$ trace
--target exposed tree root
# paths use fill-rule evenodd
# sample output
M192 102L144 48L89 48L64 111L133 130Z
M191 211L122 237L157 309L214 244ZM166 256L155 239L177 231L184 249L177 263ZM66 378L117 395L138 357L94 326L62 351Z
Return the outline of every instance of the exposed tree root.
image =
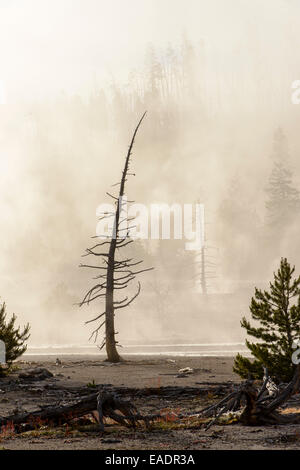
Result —
M139 414L138 411L134 405L128 401L123 400L115 394L107 393L108 392L103 392L98 394L97 399L97 409L99 418L99 422L100 430L104 432L104 427L103 418L108 417L112 419L120 424L127 426L131 426L135 428L138 423L143 422L147 428L152 420L160 418L159 414L155 415L151 415L145 416ZM117 412L121 412L121 414Z
M300 365L298 365L293 378L291 382L286 386L274 388L274 384L265 371L265 379L262 386L259 390L254 386L253 381L249 380L240 385L237 390L231 393L219 402L202 410L198 415L213 417L207 428L211 427L223 414L240 410L239 422L248 425L253 426L273 424L293 424L300 423L300 418L299 414L289 415L283 415L277 411L290 397L300 391Z
M99 425L99 431L104 432L104 418L109 418L123 425L135 427L139 422L143 422L147 426L155 419L160 418L160 415L154 415L144 416L138 413L136 407L128 401L123 400L115 394L107 392L99 392L86 396L75 403L69 404L45 407L43 409L30 413L25 413L7 416L8 417L0 417L0 428L9 425L13 425L17 432L34 429L39 425L44 424L48 424L53 426L68 423L75 419L90 413L97 411L97 418Z
M89 393L82 388L58 390L71 402L65 402L52 406L43 407L39 410L29 413L20 413L0 418L0 428L9 425L13 425L17 433L34 429L43 424L55 426L68 423L87 414L92 414L97 419L99 432L104 432L104 419L108 418L124 426L133 427L142 424L148 427L152 421L168 419L163 413L148 415L141 415L130 400L124 400L122 396L132 397L161 396L176 399L193 396L206 395L209 390L198 387L169 387L134 389L123 388L109 389L100 386L98 391ZM233 413L238 412L238 421L246 425L259 425L300 423L300 414L291 415L283 414L277 411L292 396L300 391L300 365L298 365L293 378L289 384L277 388L266 373L265 379L261 388L257 389L253 381L249 380L243 383L217 403L202 410L198 414L193 413L185 415L175 413L174 418L180 420L189 417L200 418L207 417L212 419L207 426L207 430L226 413ZM228 393L228 388L223 385L218 387L210 387L210 391L219 396Z

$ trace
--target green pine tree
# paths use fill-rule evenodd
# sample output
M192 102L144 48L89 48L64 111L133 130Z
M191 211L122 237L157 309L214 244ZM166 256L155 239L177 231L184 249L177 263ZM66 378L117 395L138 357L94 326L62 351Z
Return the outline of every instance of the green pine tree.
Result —
M29 324L25 325L22 331L21 328L15 326L16 319L16 315L14 313L9 320L6 319L7 315L5 302L0 305L0 339L5 343L6 351L6 362L10 365L13 361L19 357L26 351L27 347L26 342L30 336L29 332L30 328Z
M270 283L270 291L255 289L255 296L252 298L250 308L252 319L260 323L256 326L252 326L248 320L244 317L240 325L247 330L247 334L259 340L256 344L246 340L246 345L251 352L255 359L253 362L239 354L236 356L234 364L234 371L243 378L247 378L249 374L254 378L261 378L263 375L263 366L267 367L270 375L277 381L290 381L293 375L294 366L292 362L293 346L293 342L300 337L300 276L293 279L295 267L291 267L286 258L282 258L279 270L274 275L274 281Z

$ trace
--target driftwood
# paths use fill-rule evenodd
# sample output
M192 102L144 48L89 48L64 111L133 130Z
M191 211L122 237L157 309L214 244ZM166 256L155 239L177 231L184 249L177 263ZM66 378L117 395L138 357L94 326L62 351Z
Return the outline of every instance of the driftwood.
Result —
M165 418L164 414L141 415L132 402L132 398L151 397L157 397L176 400L198 396L205 396L209 393L222 398L219 402L204 409L198 413L176 414L178 420L189 417L212 418L208 425L207 429L217 422L220 417L226 413L236 413L239 422L248 425L282 424L287 423L300 423L300 414L291 415L279 413L278 408L282 407L292 396L300 391L300 365L298 365L291 383L277 387L265 371L265 377L262 385L259 389L251 379L238 386L232 383L224 384L206 384L210 386L187 387L177 386L136 388L120 387L114 387L107 384L98 386L96 391L84 387L62 388L55 384L48 384L42 389L46 394L53 393L60 399L60 403L50 406L45 406L36 411L20 413L0 418L0 429L8 424L13 425L17 432L33 429L42 424L55 426L70 422L91 413L97 421L98 430L104 432L104 419L109 418L122 425L133 427L141 423L147 426L153 421ZM32 386L21 384L7 384L7 389L26 388L30 392Z
M0 417L0 428L9 425L13 425L16 431L21 431L33 429L42 424L48 424L53 426L68 423L75 419L90 413L96 416L99 426L99 431L104 431L104 418L110 418L122 425L135 427L138 422L143 422L147 426L152 421L161 415L152 415L144 416L139 414L136 408L130 401L121 399L118 395L108 392L97 392L84 397L75 402L62 405L50 406L44 407L38 411L15 414L5 417Z
M160 418L159 414L155 415L151 415L145 416L139 414L137 409L131 402L120 399L117 395L105 392L98 394L97 399L97 410L99 419L98 419L101 432L104 431L104 425L103 418L108 417L112 419L120 424L127 426L131 426L135 428L138 422L143 422L148 428L149 423L155 419ZM122 414L118 413L119 410Z
M47 422L52 425L59 425L69 421L74 418L82 416L97 409L97 393L94 393L79 400L79 401L63 405L47 406L39 410L32 412L27 412L18 414L14 414L6 417L0 417L0 427L2 427L10 424L14 426L17 431L33 429L39 424Z
M300 423L300 414L288 415L284 415L278 412L278 408L282 407L290 397L300 391L300 365L298 365L295 371L294 377L290 383L282 387L276 387L273 381L270 379L266 369L264 380L261 389L257 389L252 380L248 380L240 385L236 390L232 392L219 402L202 410L199 414L200 415L214 418L208 423L207 429L213 425L220 417L226 413L232 413L240 411L239 422L248 425L285 424L292 423Z
M143 423L147 426L156 419L164 419L164 415L159 414L142 416L132 403L133 398L152 397L158 397L170 400L186 399L197 396L205 396L209 393L220 397L226 395L231 385L223 383L203 384L197 387L173 386L146 387L142 388L116 387L105 384L95 386L96 389L84 387L63 387L54 383L48 384L39 384L38 388L28 383L22 383L10 381L5 381L1 386L6 392L20 390L25 390L29 393L40 394L48 396L55 396L57 403L50 406L42 406L39 410L14 414L0 418L0 429L7 425L13 425L17 432L34 429L41 424L46 424L55 426L70 422L87 414L91 414L96 418L99 425L99 432L104 430L104 418L110 418L122 425L135 427L139 423Z

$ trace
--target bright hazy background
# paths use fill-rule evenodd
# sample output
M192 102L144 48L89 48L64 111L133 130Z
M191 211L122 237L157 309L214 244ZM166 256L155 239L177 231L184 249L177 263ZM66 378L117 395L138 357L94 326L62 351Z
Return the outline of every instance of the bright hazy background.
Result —
M300 78L300 3L296 0L112 0L0 0L0 207L1 211L0 294L9 311L17 313L20 323L30 322L32 326L31 344L86 343L91 329L83 323L101 308L96 305L80 310L75 306L91 282L92 273L78 269L80 258L95 232L97 206L106 200L105 193L118 178L133 126L146 108L148 114L135 148L133 165L137 176L129 182L128 193L138 202L204 202L207 216L207 245L212 245L213 268L207 297L194 289L198 269L193 258L171 244L153 248L150 244L138 247L149 263L154 262L156 270L144 276L144 293L128 312L122 312L117 320L121 341L151 342L156 341L231 342L243 340L239 319L246 311L254 285L265 285L283 255L300 267L297 224L292 222L280 237L266 229L266 188L272 168L272 150L276 131L283 134L295 188L300 183L299 140L300 107L291 103L292 82Z

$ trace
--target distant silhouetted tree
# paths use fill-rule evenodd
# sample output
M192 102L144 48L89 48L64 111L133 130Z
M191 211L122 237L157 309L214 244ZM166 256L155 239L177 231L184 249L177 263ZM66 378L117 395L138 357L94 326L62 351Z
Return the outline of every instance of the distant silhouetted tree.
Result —
M299 214L300 204L300 192L293 186L292 179L292 172L289 165L287 144L286 139L281 129L278 129L275 133L274 138L273 151L272 155L273 161L273 166L268 185L266 189L267 196L266 207L267 213L266 220L268 228L273 228L279 231L276 233L280 234L293 220Z
M218 244L226 248L221 253L223 273L232 279L248 279L249 273L253 272L257 273L257 263L255 257L258 248L258 238L260 222L259 218L249 198L247 199L243 190L244 183L238 175L230 180L227 191L220 204L218 211L218 232L217 236Z

